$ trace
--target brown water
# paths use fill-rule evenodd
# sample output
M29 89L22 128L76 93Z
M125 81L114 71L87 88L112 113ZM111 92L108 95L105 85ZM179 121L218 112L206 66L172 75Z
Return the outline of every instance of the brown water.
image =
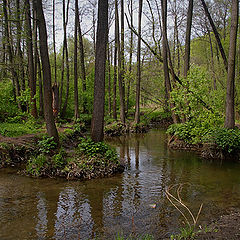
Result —
M77 181L69 182L59 179L34 179L17 175L10 169L0 169L0 240L33 239L113 239L119 234L127 236L132 232L137 235L148 233L154 235L155 239L164 239L175 233L177 228L182 226L183 219L177 210L166 200L165 190L168 185L179 183L192 183L185 186L182 193L182 198L190 207L195 214L200 204L204 204L199 223L203 225L211 219L219 217L227 209L233 207L240 208L240 164L232 163L211 162L202 160L192 153L172 151L166 148L167 137L162 130L153 130L146 134L128 137L113 138L108 140L112 145L116 146L121 156L127 163L127 167L124 173L111 178L94 180L82 182ZM152 204L156 204L156 208L152 208Z

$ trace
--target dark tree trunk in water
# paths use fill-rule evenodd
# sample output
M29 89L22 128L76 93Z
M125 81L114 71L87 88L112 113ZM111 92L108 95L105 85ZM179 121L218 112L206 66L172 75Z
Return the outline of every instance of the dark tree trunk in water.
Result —
M92 118L91 135L93 141L98 142L103 140L104 132L103 134L104 122L104 113L105 91L105 77L106 55L106 51L108 36L108 0L98 0L98 12L97 35L96 47L95 70L94 94L93 116Z
M234 100L235 80L235 65L236 53L237 33L238 26L239 8L239 1L237 0L232 0L232 4L231 23L230 36L229 51L228 64L227 85L226 107L226 112L225 127L231 129L235 127L235 119Z
M142 0L139 0L139 7L138 24L138 40L137 57L137 74L136 91L136 99L135 116L135 122L137 125L140 121L140 90L141 72L141 28L142 10Z
M25 0L25 6L26 10L25 14L26 18L26 27L27 41L26 39L27 44L28 64L28 72L30 91L31 99L31 103L30 107L31 111L31 115L35 118L37 118L37 114L36 97L35 99L36 91L36 80L34 70L34 65L33 50L32 31L31 22L30 5L29 0Z
M40 52L42 65L43 73L43 77L44 99L44 112L46 124L47 132L49 136L49 137L53 137L55 142L59 145L59 139L58 134L54 120L53 114L52 101L52 97L51 76L51 71L49 57L48 49L47 36L46 26L42 5L42 1L40 0L35 0L33 1L34 5L34 8L36 12L37 16L37 20L39 32L40 44Z

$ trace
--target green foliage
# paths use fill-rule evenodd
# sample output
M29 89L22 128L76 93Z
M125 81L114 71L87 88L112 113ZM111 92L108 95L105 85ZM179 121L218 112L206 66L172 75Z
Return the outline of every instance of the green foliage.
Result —
M45 166L47 162L47 157L43 154L41 154L36 157L32 157L28 162L26 167L27 173L31 174L32 175L37 177L41 175L41 172Z
M64 168L67 163L66 159L65 161L66 152L62 149L60 149L60 151L52 157L51 162L53 167L56 168Z
M180 229L180 233L178 234L171 235L170 239L173 240L181 240L194 239L196 234L196 232L195 232L193 227L186 226L188 227L182 228Z
M4 136L11 137L15 137L27 134L30 134L37 133L37 129L33 126L20 123L0 123L0 134Z
M44 154L48 154L49 153L57 147L57 143L55 142L53 137L50 137L44 136L42 140L38 141L39 152Z
M112 148L108 145L103 142L99 142L97 143L93 142L91 138L80 138L80 143L78 146L78 151L90 157L95 157L99 155L104 158L109 160L118 161L118 157L115 149Z
M240 150L240 131L239 129L235 129L217 128L219 129L215 129L209 137L210 141L211 140L218 145L221 149L230 153L237 150Z
M19 113L19 110L17 105L13 98L13 89L12 84L11 82L6 80L7 81L0 81L0 90L1 88L0 95L0 122L6 121L4 120L9 117L13 117Z

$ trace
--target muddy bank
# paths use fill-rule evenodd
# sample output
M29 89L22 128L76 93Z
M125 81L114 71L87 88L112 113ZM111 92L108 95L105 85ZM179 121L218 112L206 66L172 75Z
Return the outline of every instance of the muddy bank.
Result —
M122 123L117 121L106 125L104 128L104 132L105 136L111 137L116 136L121 136L126 134L135 133L145 133L154 128L161 128L165 129L173 123L172 118L165 118L161 119L161 118L158 119L159 118L152 120L147 123L140 122L139 124L135 124L134 122L129 122L125 124Z
M6 139L6 142L2 137L0 144L0 168L7 167L13 167L19 170L18 173L24 175L35 177L48 177L52 178L59 177L72 180L75 179L83 180L97 178L108 177L124 171L124 165L120 161L117 155L113 149L108 148L108 146L101 143L104 147L101 152L94 152L94 148L89 149L95 153L91 155L85 154L79 150L79 145L81 142L80 138L84 139L82 134L78 134L74 133L65 137L62 142L62 149L51 149L46 153L43 152L39 143L40 138L35 136L22 137ZM86 146L92 143L90 142L85 142Z
M213 221L209 225L207 228L209 231L197 234L196 239L205 240L211 239L218 240L222 240L226 239L236 240L240 239L240 210L234 209L230 209L226 214L221 216L217 219Z
M226 151L223 150L216 145L218 144L210 143L206 143L194 144L188 143L173 136L173 137L170 138L168 142L168 146L170 149L179 150L189 151L193 151L199 154L202 158L209 159L229 160L238 161L240 160L240 152L234 151L230 153Z

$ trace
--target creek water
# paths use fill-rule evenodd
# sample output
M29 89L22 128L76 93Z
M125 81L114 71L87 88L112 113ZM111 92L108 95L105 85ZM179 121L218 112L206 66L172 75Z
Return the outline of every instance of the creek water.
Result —
M139 236L147 233L153 235L157 239L169 239L171 234L176 233L177 229L183 226L183 218L179 212L166 198L165 190L170 185L184 183L181 197L194 214L197 214L199 206L203 203L203 207L199 221L202 226L212 219L220 217L228 208L240 208L240 164L236 163L215 161L208 161L200 159L196 154L189 152L172 151L167 148L167 137L164 131L155 129L145 134L110 138L106 140L111 144L116 147L122 160L126 162L126 170L122 173L110 178L92 180L88 181L68 181L60 179L35 179L18 175L11 169L0 169L0 240L33 239L114 239L118 234L127 236L131 234Z

